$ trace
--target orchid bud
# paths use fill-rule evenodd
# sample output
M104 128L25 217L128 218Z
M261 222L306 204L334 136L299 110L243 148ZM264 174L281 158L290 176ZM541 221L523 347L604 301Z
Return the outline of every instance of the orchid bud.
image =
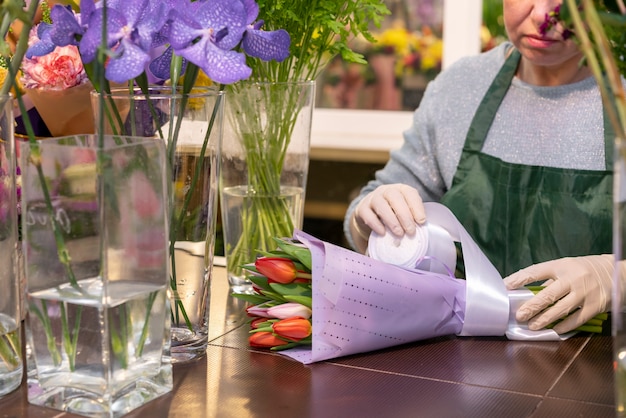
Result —
M285 345L289 343L281 339L269 332L262 331L253 333L249 338L249 344L251 347L266 348L270 348Z
M312 310L306 306L299 303L290 302L281 304L268 308L266 312L269 317L281 319L285 319L295 317L301 317L306 319L310 318L312 314Z
M293 318L283 319L273 324L272 327L273 332L280 337L295 341L298 341L311 335L312 331L312 326L310 320L303 318L295 317Z
M297 271L294 262L290 259L275 257L261 257L256 260L255 265L256 269L270 280L283 284L291 283L297 276Z

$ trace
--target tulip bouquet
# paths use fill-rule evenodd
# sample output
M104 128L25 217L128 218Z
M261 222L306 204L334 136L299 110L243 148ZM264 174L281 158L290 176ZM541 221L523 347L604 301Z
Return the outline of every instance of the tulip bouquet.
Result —
M384 262L317 239L299 230L292 239L275 239L278 249L264 254L245 267L251 274L255 294L233 294L238 298L248 301L247 314L251 316L249 346L278 351L305 364L346 355L366 352L444 335L479 336L506 336L510 339L559 340L570 337L573 333L561 336L551 330L531 331L514 320L515 307L541 289L535 287L507 292L499 274L447 208L435 203L426 203L428 218L462 245L465 268L465 280L455 277L449 265L445 269L423 268L419 262L416 268L409 269ZM601 332L606 313L595 318L576 331Z
M252 333L249 340L251 346L276 350L291 348L298 345L310 345L312 329L311 321L312 311L312 293L311 254L307 247L296 241L276 238L278 249L256 259L255 263L243 267L252 274L250 278L253 283L254 294L233 294L237 297L246 300L252 304L247 310L248 315L252 317L251 323Z

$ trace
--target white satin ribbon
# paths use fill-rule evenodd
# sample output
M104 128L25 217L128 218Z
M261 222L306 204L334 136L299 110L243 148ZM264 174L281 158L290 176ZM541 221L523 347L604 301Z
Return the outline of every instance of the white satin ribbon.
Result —
M460 242L463 254L466 278L466 304L464 322L460 335L465 336L497 336L504 335L508 327L509 309L509 300L506 288L499 273L487 258L464 228L448 208L438 203L429 202L424 204L426 212L426 216L430 223L440 226L449 234L452 240Z
M533 292L525 288L523 289L508 290L508 295L510 303L509 321L506 333L507 338L511 340L540 341L560 341L565 340L577 333L575 331L563 334L559 334L551 329L542 329L534 331L528 329L527 321L520 323L515 319L515 315L520 306L525 302L535 296Z

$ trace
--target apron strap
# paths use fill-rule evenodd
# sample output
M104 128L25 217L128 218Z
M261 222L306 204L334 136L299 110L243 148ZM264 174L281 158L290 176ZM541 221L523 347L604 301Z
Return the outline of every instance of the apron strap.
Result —
M472 163L469 159L464 157L469 153L473 153L480 152L499 107L506 94L517 69L521 55L517 49L512 49L503 65L484 96L474 116L467 134L460 161L458 165L456 173L453 180L453 185L460 181L462 176L468 171Z

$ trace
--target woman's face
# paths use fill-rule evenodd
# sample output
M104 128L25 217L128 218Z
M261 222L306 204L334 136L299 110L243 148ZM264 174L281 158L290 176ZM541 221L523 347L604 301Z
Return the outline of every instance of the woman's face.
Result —
M541 35L540 28L545 20L547 14L555 9L563 1L559 0L503 0L503 13L504 23L510 40L527 60L534 65L544 67L555 67L577 65L582 55L576 44L571 38L564 41L561 35L563 28L559 25L550 29L545 35Z

